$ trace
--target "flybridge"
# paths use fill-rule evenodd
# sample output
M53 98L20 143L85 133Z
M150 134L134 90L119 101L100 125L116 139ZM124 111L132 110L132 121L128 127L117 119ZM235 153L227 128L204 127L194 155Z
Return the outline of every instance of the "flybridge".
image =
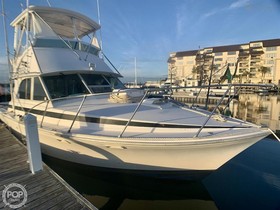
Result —
M44 7L30 6L17 17L11 24L14 27L25 25L29 22L29 27L30 27L29 31L33 33L34 36L60 36L65 38L69 38L71 39L76 38L80 39L87 35L92 33L99 29L100 29L100 25L94 21L83 15L82 14L64 9L48 7ZM28 12L30 16L28 21L27 17Z
M33 45L38 40L52 39L53 40L57 39L61 41L63 38L63 43L59 44L56 42L48 42L49 46L58 46L63 45L64 47L77 48L78 45L82 46L81 42L89 43L94 46L98 49L100 49L97 40L95 36L95 32L100 29L100 25L94 21L83 15L78 13L63 9L57 8L44 7L30 6L17 17L11 24L15 28L14 47L16 53L19 54L21 53L24 40L26 40L25 47L29 45L29 40ZM81 49L90 51L84 45ZM48 46L45 41L42 47ZM78 41L78 43L72 41L74 40ZM27 29L28 24L28 31ZM68 41L71 40L72 42Z
M58 71L63 72L68 71L96 71L114 74L107 64L98 57L101 50L96 36L96 32L101 26L96 22L87 17L82 14L64 9L58 8L46 7L30 6L22 12L11 24L14 28L14 49L13 72L19 75L29 73L37 74L54 73Z

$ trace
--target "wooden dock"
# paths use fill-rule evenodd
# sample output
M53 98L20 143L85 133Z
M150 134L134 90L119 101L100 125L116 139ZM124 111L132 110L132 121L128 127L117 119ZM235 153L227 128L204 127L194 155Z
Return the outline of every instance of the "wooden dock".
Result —
M45 164L43 164L43 170L36 173L37 174L32 174L29 168L27 148L12 135L4 126L0 124L0 209L11 209L10 202L7 206L7 200L5 196L11 195L15 198L19 195L21 195L23 201L23 194L16 194L15 187L13 192L8 191L8 188L14 183L24 187L26 191L26 200L25 204L16 209L68 209L98 209L77 192ZM18 201L14 201L11 205L16 205Z

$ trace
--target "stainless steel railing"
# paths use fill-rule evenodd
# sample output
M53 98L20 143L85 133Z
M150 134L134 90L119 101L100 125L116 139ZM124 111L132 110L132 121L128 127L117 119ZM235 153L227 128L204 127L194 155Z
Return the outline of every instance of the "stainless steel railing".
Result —
M45 118L47 110L49 107L49 103L52 102L61 100L66 99L82 98L82 100L74 117L68 130L68 133L70 133L73 126L80 112L83 107L87 97L94 96L104 95L108 95L110 93L101 93L97 94L88 94L76 96L69 96L61 98L51 99L43 101L37 104L28 110L30 111L26 112L29 113L35 108L40 105L46 102L46 106L44 110L44 113L41 120L40 127L43 127L44 118ZM140 101L129 119L121 132L117 137L122 138L127 128L131 123L135 115L143 103L146 97L153 92L165 91L176 90L183 89L194 88L194 86L190 87L176 87L162 88L158 88L146 89L144 95ZM224 93L213 110L208 116L197 132L194 136L194 138L198 137L201 132L207 124L208 122L221 104L222 102L233 86L241 87L243 85L244 87L244 84L232 84L228 85L220 85L223 86L228 86L227 90ZM198 88L208 87L206 86L195 86ZM250 84L246 84L246 86L255 86ZM218 85L211 85L212 87L216 87ZM257 85L260 86L266 87L265 85ZM169 97L170 97L168 93L167 95Z

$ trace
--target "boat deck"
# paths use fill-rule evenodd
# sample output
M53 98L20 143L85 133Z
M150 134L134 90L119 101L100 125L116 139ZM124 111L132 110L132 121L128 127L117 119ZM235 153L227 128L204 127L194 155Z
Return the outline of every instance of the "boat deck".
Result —
M31 209L96 209L91 203L84 198L47 166L43 163L43 170L34 174L32 174L29 168L27 148L22 144L2 125L0 125L0 136L1 134L0 143L1 147L0 148L0 193L10 184L15 183L23 185L27 192L27 201L22 208ZM4 201L1 195L0 209L10 209L4 202Z

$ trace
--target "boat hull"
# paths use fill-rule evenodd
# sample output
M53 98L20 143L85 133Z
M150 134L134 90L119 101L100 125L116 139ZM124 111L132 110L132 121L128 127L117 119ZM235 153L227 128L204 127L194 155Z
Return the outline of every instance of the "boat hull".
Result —
M161 174L164 176L187 173L192 174L203 174L202 172L208 173L215 170L241 152L266 136L268 132L262 131L242 136L234 136L223 139L210 139L206 138L188 139L174 139L164 138L160 139L130 138L115 138L103 136L99 136L80 134L64 133L48 130L43 128L39 128L39 137L43 154L66 161L87 166L123 171L128 171L136 173L149 174ZM25 128L23 123L8 115L2 114L0 119L16 132L24 136L25 134Z

